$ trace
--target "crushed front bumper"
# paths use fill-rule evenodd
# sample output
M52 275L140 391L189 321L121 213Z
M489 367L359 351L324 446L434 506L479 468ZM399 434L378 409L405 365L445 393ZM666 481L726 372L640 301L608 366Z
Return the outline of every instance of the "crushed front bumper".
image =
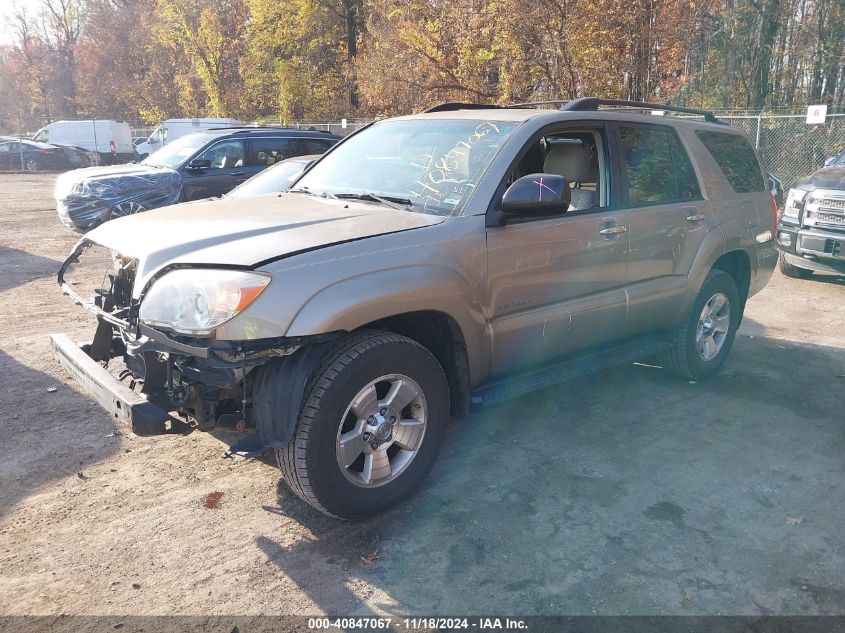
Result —
M84 350L65 335L60 333L50 335L51 348L55 358L106 411L119 421L128 424L133 432L139 435L147 435L165 433L171 417L167 412L141 395L127 388L89 356Z

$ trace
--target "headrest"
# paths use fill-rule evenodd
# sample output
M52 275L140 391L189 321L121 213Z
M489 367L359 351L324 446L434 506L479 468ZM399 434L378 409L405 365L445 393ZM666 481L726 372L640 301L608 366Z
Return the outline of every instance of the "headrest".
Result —
M561 175L571 182L585 182L589 183L598 181L598 169L597 160L592 147L583 144L567 143L552 144L545 158L543 172Z

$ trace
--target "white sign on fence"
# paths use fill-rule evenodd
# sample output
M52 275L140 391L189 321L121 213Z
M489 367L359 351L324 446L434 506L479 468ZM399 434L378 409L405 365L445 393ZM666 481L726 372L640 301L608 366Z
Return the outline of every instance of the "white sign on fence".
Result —
M807 124L822 124L826 122L827 105L812 105L808 107L806 121Z
M347 119L345 118L344 117L341 121L341 125L342 129L346 129L347 127Z

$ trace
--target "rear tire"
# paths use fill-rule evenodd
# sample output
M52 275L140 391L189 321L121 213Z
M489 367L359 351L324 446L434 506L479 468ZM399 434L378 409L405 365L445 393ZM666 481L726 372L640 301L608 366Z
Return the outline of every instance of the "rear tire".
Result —
M30 158L25 160L25 170L32 172L41 171L42 168L40 163L36 159Z
M370 331L348 335L329 351L309 382L296 430L287 446L276 451L277 461L286 482L297 495L320 511L338 518L359 519L375 515L407 498L432 466L443 442L449 417L449 390L443 369L429 351L413 340L393 333Z
M674 346L660 356L664 369L690 380L704 379L718 371L730 352L744 307L740 302L736 283L731 275L718 269L710 271L686 318L676 331Z
M792 264L787 261L784 254L780 252L779 259L779 268L782 274L788 277L793 278L805 279L809 278L813 275L814 271L797 266Z

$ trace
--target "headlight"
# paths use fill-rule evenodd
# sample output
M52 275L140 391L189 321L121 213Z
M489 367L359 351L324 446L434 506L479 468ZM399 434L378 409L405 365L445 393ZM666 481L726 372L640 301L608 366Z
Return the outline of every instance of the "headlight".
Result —
M805 190L795 189L790 188L784 207L783 217L797 222L799 217L800 212L803 207L803 203L809 192Z
M233 270L195 269L181 269L167 273L153 284L141 303L139 317L143 323L153 326L159 326L181 333L197 335L208 335L218 326L237 315L253 302L270 282L270 276L260 273Z

